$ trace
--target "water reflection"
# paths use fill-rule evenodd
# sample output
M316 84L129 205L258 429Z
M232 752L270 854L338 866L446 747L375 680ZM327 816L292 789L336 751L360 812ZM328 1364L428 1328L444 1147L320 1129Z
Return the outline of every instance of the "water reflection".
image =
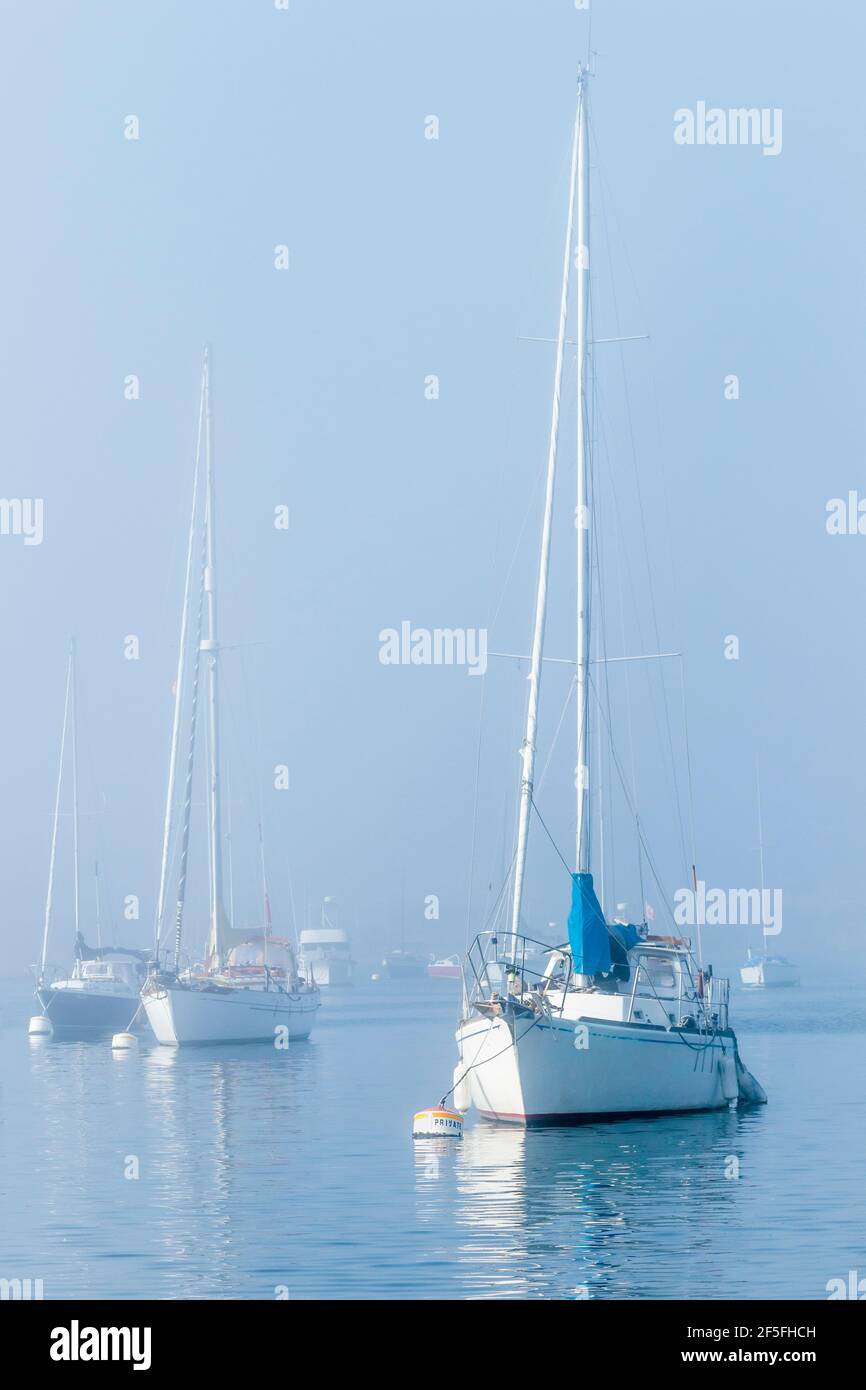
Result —
M420 1221L434 1230L450 1204L457 1237L452 1253L460 1266L464 1295L471 1297L684 1297L697 1267L712 1281L714 1264L731 1266L730 1251L720 1239L742 1197L736 1172L750 1128L764 1124L765 1110L628 1121L570 1129L531 1130L480 1122L468 1128L461 1143L416 1144L416 1195ZM653 1251L661 1255L654 1267Z

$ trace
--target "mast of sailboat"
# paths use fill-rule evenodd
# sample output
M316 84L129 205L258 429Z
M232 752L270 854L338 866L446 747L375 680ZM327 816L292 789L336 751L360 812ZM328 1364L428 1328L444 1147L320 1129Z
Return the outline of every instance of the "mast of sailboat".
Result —
M538 713L546 613L554 494L568 303L579 140L583 105L583 73L579 70L577 104L571 152L567 213L549 441L542 536L538 576L525 735L521 751L522 765L514 873L510 949L513 956L519 929L534 778Z
M764 892L764 856L760 775L759 759L756 754L756 786L759 860L761 916L763 914ZM767 941L766 934L762 925L762 949L765 960L767 955Z
M44 919L43 936L38 979L39 987L44 982L52 908L57 846L63 778L73 667L73 655L70 647L67 668L60 753L54 810Z
M95 922L96 930L96 938L97 948L101 948L101 898L99 868L99 863L95 860L94 865L95 906L96 914L96 918Z
M211 965L215 970L221 967L220 915L222 908L222 856L218 698L218 660L217 609L215 583L215 512L212 410L209 354L206 354L204 368L205 414L206 502L206 556L204 580L207 632L201 643L201 651L206 655L208 675L208 691L210 854Z
M179 754L179 743L184 687L195 538L205 395L205 368L203 367L201 383L191 509L180 634L175 682L175 694L164 825L160 878L155 923L154 956L158 959L166 902L170 851L174 812L175 788Z
M579 82L578 124L577 227L577 507L575 516L577 541L577 645L576 690L577 750L576 784L577 798L575 866L578 872L589 872L591 841L589 829L590 768L589 763L589 641L590 559L590 515L588 502L586 452L588 416L586 393L586 369L589 244L586 74L582 70Z
M70 685L71 707L70 711L71 725L72 797L73 852L73 884L75 941L77 945L80 931L80 882L78 770L77 733L77 691L75 638L70 641L70 665L71 681Z

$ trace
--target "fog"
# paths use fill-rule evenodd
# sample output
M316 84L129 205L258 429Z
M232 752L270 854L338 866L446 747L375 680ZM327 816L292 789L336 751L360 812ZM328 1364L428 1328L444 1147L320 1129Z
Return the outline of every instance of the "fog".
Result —
M566 0L541 5L443 0L420 15L404 2L250 5L190 0L184 5L3 6L3 498L43 500L42 543L0 535L4 670L0 724L3 974L20 974L38 955L69 640L78 647L83 928L92 936L95 860L101 864L104 934L145 946L153 934L202 348L212 347L227 794L231 806L235 912L242 923L259 912L256 828L261 797L274 926L287 929L330 894L364 964L399 943L405 891L405 937L439 956L465 943L478 766L472 933L484 927L512 852L528 665L491 654L483 680L460 666L382 664L380 632L393 627L487 630L489 652L529 652L552 375L555 331L576 71L587 47L587 17ZM796 959L862 968L864 537L827 534L827 503L862 485L862 181L859 15L831 6L817 53L812 6L609 3L596 6L593 31L593 335L637 339L594 349L599 411L594 445L607 653L682 652L699 878L726 889L759 883L755 766L760 760L766 884L784 894L784 931L772 943ZM642 885L660 927L692 863L680 659L610 669L614 741L659 874ZM569 863L574 846L574 705L553 744L572 668L544 669L537 801L554 841ZM574 357L569 357L546 651L574 656ZM783 110L781 149L677 145L673 113L699 103ZM635 837L616 772L602 756L608 906L642 913ZM569 881L538 821L530 848L526 924L564 933ZM71 828L62 821L52 958L72 955ZM203 808L197 803L189 918L193 938L206 923ZM704 949L732 967L756 932L717 927Z

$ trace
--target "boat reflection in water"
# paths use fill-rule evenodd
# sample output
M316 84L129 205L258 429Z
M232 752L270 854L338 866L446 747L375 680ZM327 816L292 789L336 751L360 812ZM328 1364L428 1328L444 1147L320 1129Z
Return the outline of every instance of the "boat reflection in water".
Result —
M430 1260L452 1260L461 1271L458 1296L473 1298L629 1298L720 1297L731 1284L730 1230L744 1220L742 1204L751 1200L748 1185L736 1180L736 1159L754 1128L766 1123L767 1111L758 1108L591 1125L533 1130L480 1121L466 1130L462 1142L432 1141L415 1144L416 1205L419 1224L432 1234L443 1231L442 1249L429 1245Z

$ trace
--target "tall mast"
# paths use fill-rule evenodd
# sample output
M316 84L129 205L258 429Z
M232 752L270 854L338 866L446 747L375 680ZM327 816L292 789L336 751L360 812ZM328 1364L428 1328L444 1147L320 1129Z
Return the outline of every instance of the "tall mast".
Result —
M553 508L567 314L573 227L574 202L577 170L582 81L579 77L577 111L572 142L566 227L549 443L541 550L539 564L525 736L521 750L522 763L511 928L512 952L516 945L515 938L519 930L535 764L537 724L546 612Z
M99 863L95 860L94 866L95 901L96 913L96 935L97 947L101 949L101 899L99 869Z
M206 352L204 368L205 410L205 445L207 492L206 515L206 556L204 582L207 624L206 635L201 643L201 651L206 655L208 675L209 731L209 758L210 866L211 964L218 969L221 965L220 917L222 900L222 857L218 699L218 660L217 611L215 585L215 515L212 413L209 354Z
M578 872L589 872L591 841L589 831L590 768L589 763L589 615L590 575L590 515L588 503L586 457L586 434L588 419L586 388L587 313L589 262L588 170L586 130L586 73L581 69L578 86L578 153L577 300L577 500L576 523L577 545L577 646L576 691L577 747L576 788L577 794L575 866Z
M203 367L201 385L190 524L188 542L183 603L175 683L175 695L164 826L159 888L155 924L154 954L158 957L166 903L170 846L174 815L175 787L177 772L187 646L196 521L205 394L205 368Z
M71 707L72 797L73 833L73 876L75 941L77 942L80 930L80 873L79 848L78 756L77 749L77 695L75 638L70 642Z
M756 783L757 805L758 839L761 900L761 916L763 916L764 888L765 877L764 872L764 856L760 775L759 760L756 754ZM762 941L763 955L767 956L767 939L762 924Z
M53 901L53 894L63 777L73 666L72 652L70 648L67 669L60 753L53 820L44 920L43 937L39 971L39 984L43 983L46 967L49 933Z
M190 703L190 722L183 809L183 819L181 832L177 894L175 912L174 967L176 972L180 970L182 934L187 880L193 784L194 777L201 662L200 655L204 601L204 563L202 563L194 651L195 655L192 665L192 685Z

